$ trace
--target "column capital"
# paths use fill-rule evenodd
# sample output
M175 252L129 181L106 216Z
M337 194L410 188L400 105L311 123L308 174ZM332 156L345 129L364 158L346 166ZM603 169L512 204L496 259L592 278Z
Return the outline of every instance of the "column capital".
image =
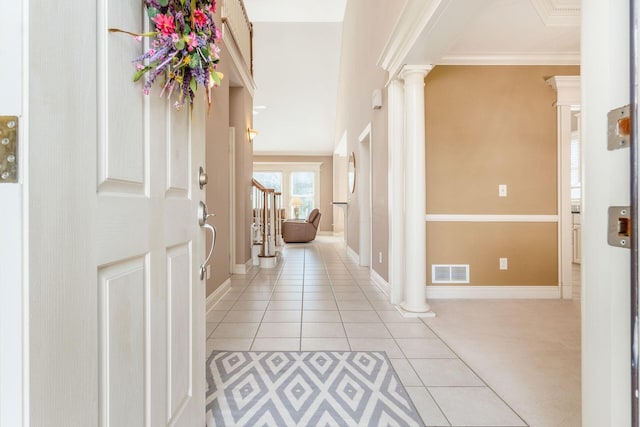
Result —
M422 65L404 65L400 71L398 75L399 78L404 80L408 77L414 75L418 75L423 78L434 68L434 65L428 64L424 64Z

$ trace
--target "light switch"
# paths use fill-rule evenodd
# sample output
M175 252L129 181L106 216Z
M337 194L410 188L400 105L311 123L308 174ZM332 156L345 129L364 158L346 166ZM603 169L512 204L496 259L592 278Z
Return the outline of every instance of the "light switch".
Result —
M507 197L507 185L505 184L499 184L498 189L498 193L499 197Z

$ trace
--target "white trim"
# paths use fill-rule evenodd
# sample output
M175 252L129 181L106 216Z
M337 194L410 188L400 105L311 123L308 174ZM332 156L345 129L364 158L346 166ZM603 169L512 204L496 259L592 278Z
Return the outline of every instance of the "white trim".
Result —
M258 157L261 156L290 156L319 157L323 157L332 156L334 153L331 151L263 151L254 149L253 154Z
M363 155L367 154L366 170L364 172L362 167L359 168L359 175L356 179L356 182L360 181L360 188L362 188L363 176L366 179L367 187L366 195L359 191L358 197L360 217L359 218L359 244L360 266L366 266L372 269L373 259L372 253L373 251L372 206L373 208L372 189L372 136L371 131L372 127L370 121L361 133L358 139L359 143L359 147L358 152ZM360 161L361 166L364 163ZM356 193L358 191L356 186ZM366 235L363 231L366 231Z
M352 249L352 248L347 245L346 248L346 253L349 258L355 263L358 264L359 262L359 254Z
M389 284L383 277L378 274L375 270L371 269L370 272L370 277L371 279L378 288L388 297L389 297L391 289Z
M437 65L580 65L580 52L570 52L556 53L552 52L532 53L521 54L493 52L480 53L472 52L467 53L462 52L454 54L446 55L437 61Z
M214 291L206 298L205 312L209 313L213 308L231 289L231 278L226 278L228 279L224 282Z
M408 0L405 5L386 43L378 60L378 65L389 72L389 81L393 80L401 70L409 53L425 28L433 19L437 20L438 15L445 10L449 2L442 0Z
M230 249L229 263L230 273L235 273L236 257L236 246L237 232L236 217L235 213L236 209L236 164L236 145L235 137L236 131L235 127L229 127L228 135L229 151L229 160L230 164L229 169L229 189L230 193L229 202L229 212L230 216L229 220L230 234Z
M241 53L231 35L230 36L231 30L226 23L223 23L222 28L222 38L233 65L238 72L238 74L244 86L249 92L251 97L253 98L255 94L256 86L255 82L246 63L245 62Z
M0 184L0 266L0 353L0 426L29 426L30 394L29 327L29 181L28 177L29 81L29 36L30 26L29 1L0 0L0 39L12 42L0 45L0 66L3 71L0 81L0 115L18 116L18 183Z
M429 285L426 291L428 299L559 299L561 295L559 286L460 286L437 286Z
M533 223L548 222L554 223L559 221L558 215L495 215L473 214L467 215L445 214L425 214L425 221L430 222L531 222Z
M575 0L573 4L565 0L564 1L550 0L530 0L542 20L547 27L556 26L580 26L581 20L581 5L579 0Z
M253 267L253 260L249 259L246 263L242 264L235 264L233 274L246 274L250 272L250 271Z
M557 93L557 98L556 105L561 106L559 105L579 106L581 103L581 76L554 76L546 80L546 83L554 89Z

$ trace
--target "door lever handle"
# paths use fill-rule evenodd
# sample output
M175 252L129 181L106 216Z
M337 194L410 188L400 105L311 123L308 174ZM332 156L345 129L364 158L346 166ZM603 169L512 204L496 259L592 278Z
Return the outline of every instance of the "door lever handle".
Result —
M215 247L217 236L217 232L215 226L207 223L208 218L216 215L214 214L208 214L205 202L200 201L198 212L198 220L200 227L205 229L211 231L212 235L212 242L207 256L205 260L200 267L200 280L204 280L206 276L206 268L212 256Z

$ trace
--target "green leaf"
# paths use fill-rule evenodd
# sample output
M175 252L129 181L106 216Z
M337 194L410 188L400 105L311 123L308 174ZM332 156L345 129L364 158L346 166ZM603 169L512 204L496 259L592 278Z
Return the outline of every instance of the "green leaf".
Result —
M140 70L138 70L135 74L134 72L133 81L136 82L145 74L145 73L151 69L151 67L150 66L146 66L146 67Z
M221 82L221 80L217 72L217 71L214 70L210 73L211 77L216 84L220 84Z
M200 65L200 59L198 55L196 54L192 55L191 54L190 62L189 64L192 69L198 68Z
M185 35L187 35L191 33L191 29L188 23L185 23L184 32Z
M156 17L159 12L155 7L149 7L148 12L148 17L151 19L155 17Z
M197 89L197 83L195 79L193 78L192 78L189 85L191 90L195 93Z
M183 39L179 39L179 41L175 44L175 48L180 51L184 49L185 47L185 43Z
M159 4L164 7L168 5L168 0L159 0Z

